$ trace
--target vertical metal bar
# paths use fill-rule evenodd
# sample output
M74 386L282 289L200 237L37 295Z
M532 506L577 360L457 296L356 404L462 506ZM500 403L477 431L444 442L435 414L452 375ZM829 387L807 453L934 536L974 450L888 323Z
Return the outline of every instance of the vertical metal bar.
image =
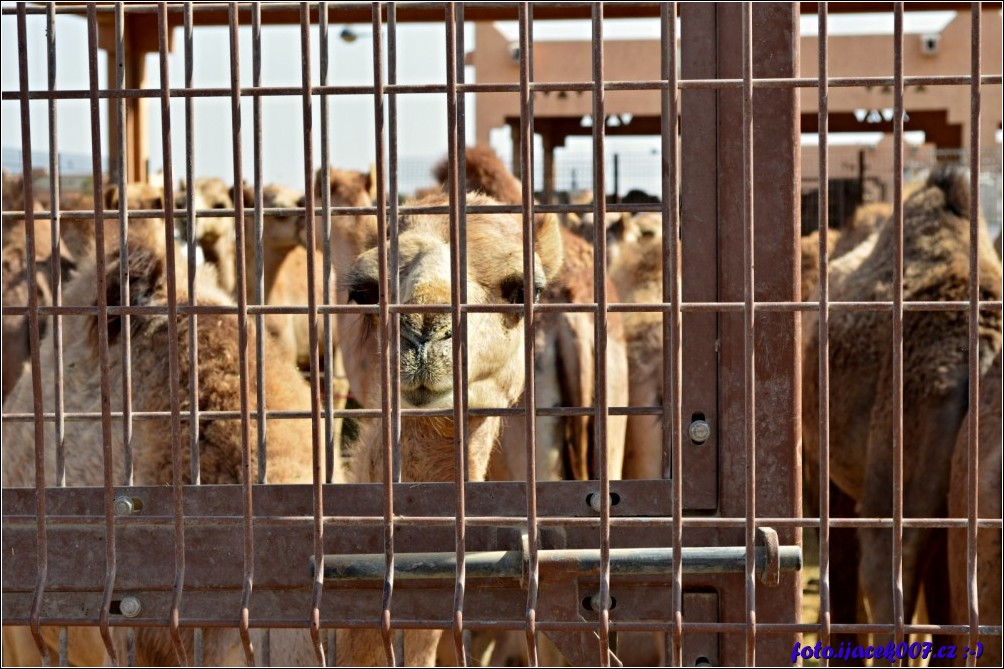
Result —
M244 225L242 135L239 36L239 5L235 2L228 5L230 64L231 110L233 140L234 199L236 246L236 276L238 331L239 387L241 422L240 431L242 450L242 460L244 567L243 584L239 618L239 632L248 665L254 666L254 651L249 632L249 604L253 585L254 563L253 516L249 400L250 384L247 354L248 348L247 291L245 231ZM261 338L265 333L257 333Z
M311 449L312 455L314 560L323 559L323 486L325 473L322 461L323 455L320 430L319 373L315 256L316 245L314 212L312 88L310 61L310 3L305 2L300 5L301 66L304 157L305 209L305 229L307 253L307 275L309 347L309 382L311 397ZM318 573L313 584L310 629L312 643L318 664L323 667L326 662L320 634L320 606L323 589L323 574Z
M185 96L185 137L187 194L186 199L186 233L188 274L187 281L190 304L196 304L196 231L197 223L195 202L194 147L194 97ZM198 399L199 377L199 366L194 362L198 360L198 317L195 313L189 315L189 445L191 453L190 480L195 485L201 484L199 403ZM194 57L193 2L185 2L184 10L185 88L194 87ZM124 156L126 150L122 148L119 155Z
M606 281L606 236L601 232L606 212L605 166L605 110L603 32L603 2L593 2L592 7L593 148L594 154L594 218L597 232L594 236L594 292L596 299L594 364L595 368L595 398L594 441L598 458L597 468L600 474L600 554L601 558L599 592L600 606L599 619L600 666L610 666L610 652L609 623L611 602L610 595L610 487L607 445L607 373L606 358L608 323Z
M967 598L969 609L969 648L976 648L979 636L979 612L977 570L977 529L979 486L980 343L979 338L979 308L980 280L978 251L980 222L979 211L980 153L980 132L982 91L980 78L981 70L981 3L973 2L971 9L971 65L970 88L971 105L970 116L970 187L969 202L970 236L969 317L969 408L968 425L967 574ZM967 666L976 666L976 656L971 652L967 658Z
M106 252L103 219L101 149L98 69L97 64L98 39L97 32L97 11L95 3L88 3L88 52L93 194L95 215L96 274L95 289L97 294L98 318L98 355L100 372L104 499L106 543L105 550L106 572L100 621L101 635L112 662L117 662L117 656L111 638L109 624L109 611L114 589L117 557L116 553L113 506L114 502L114 479L111 423L108 324L106 281Z
M320 94L320 128L321 176L323 186L321 193L322 274L324 278L322 289L322 300L325 305L332 304L331 285L331 250L330 245L331 225L330 202L330 164L329 102L327 94ZM325 482L332 483L336 464L340 455L335 439L334 420L332 416L333 406L333 382L335 355L333 348L332 315L326 312L322 317L322 344L325 357L325 364L323 380L324 420ZM329 85L329 37L328 4L322 1L318 6L320 63L319 81L321 86ZM333 632L329 636L329 643L335 636Z
M389 278L389 304L398 304L400 300L400 278L398 201L399 190L398 175L398 154L397 95L394 91L387 94L388 137L389 233L388 265L394 270ZM392 451L392 477L394 482L401 482L400 434L401 430L400 399L400 376L396 370L400 370L400 314L393 313L389 324L390 366L390 407ZM390 1L387 5L388 41L387 80L390 85L397 84L397 66L396 3Z
M262 97L255 94L252 98L252 121L254 204L255 302L263 306L267 301L264 284L264 243L262 149ZM257 482L262 485L268 481L266 390L265 340L267 331L265 323L265 315L259 312L255 317L256 336L255 343L255 361L257 373L256 393L257 461ZM252 25L252 87L257 88L262 85L261 30L261 3L251 3ZM271 629L265 629L262 636L261 659L265 666L270 666ZM234 192L240 190L243 204L244 182L234 182ZM243 227L246 244L246 231ZM235 216L235 235L237 221Z
M744 294L744 339L745 361L744 375L745 405L744 425L746 440L746 515L745 532L746 554L746 663L751 666L755 664L756 623L755 596L756 583L754 558L756 510L756 451L755 447L756 421L755 407L754 260L753 126L752 47L752 2L744 2L742 8L743 123L742 128L743 152L743 191L744 265L745 269Z
M535 402L535 314L532 301L525 298L523 315L524 325L524 367L525 379L524 402L524 433L526 446L527 494L527 549L528 555L526 632L529 666L538 666L538 651L536 641L536 618L539 587L539 537L537 521ZM529 2L520 2L518 11L520 52L520 156L517 162L522 166L521 173L523 232L523 273L526 278L534 277L533 172L533 128L531 83L532 79L530 52L532 8Z
M389 351L391 344L390 329L388 248L382 243L378 245L379 310L378 344L380 352L381 408L381 441L383 452L384 515L384 536L386 572L382 595L381 630L388 665L396 666L396 656L391 625L391 607L394 583L394 557L393 488L395 451L393 441L392 420L388 419L392 402L390 395L392 376ZM386 239L387 232L385 176L383 158L385 150L384 135L384 98L382 39L382 2L372 2L372 13L375 147L377 230L377 239ZM396 275L398 268L393 268Z
M894 226L895 236L893 298L893 389L893 494L892 581L895 624L895 639L898 644L904 639L904 599L902 574L903 560L903 314L903 123L904 108L903 57L903 2L896 2L894 6L894 117L893 121L894 139ZM894 666L902 666L902 661L898 660Z
M460 218L457 211L466 205L466 194L459 192L458 109L456 35L456 4L446 2L445 9L446 56L447 76L448 158L449 164L447 189L450 208L450 248L453 375L454 396L453 417L456 530L455 538L456 572L454 599L453 632L458 666L468 666L463 643L463 609L466 580L465 548L466 530L467 433L466 414L467 401L466 392L466 319L460 310L464 297L462 287L466 285L466 248L462 246Z
M26 3L18 3L17 9L18 54L22 155L22 161L26 246L26 280L28 295L28 317L34 422L36 510L38 544L36 557L38 569L30 617L30 628L42 660L48 666L51 658L41 633L39 621L47 577L47 535L45 519L46 508L45 481L45 438L43 414L44 410L39 346L40 342L40 332L38 319L38 306L33 200L30 113L27 53Z
M663 253L666 265L663 272L663 301L671 304L671 309L663 318L663 338L665 354L663 369L663 472L671 465L672 491L673 554L681 554L683 529L682 420L682 333L679 200L677 50L677 4L672 2L661 6L661 77L668 85L661 95L661 152L663 219ZM667 638L667 664L682 665L682 589L682 562L676 559L673 566L673 631Z
M60 306L62 298L62 269L60 203L60 178L57 135L56 99L51 97L48 104L51 235L51 292L54 306ZM53 314L51 318L54 355L54 399L56 451L56 486L65 487L65 437L64 416L63 347L62 320L59 314ZM48 89L51 94L56 88L56 72L55 3L50 2L46 4Z
M120 304L127 305L131 304L128 257L128 207L126 165L127 147L125 129L127 110L125 97L109 101L109 113L114 113L116 118L114 143L117 147L115 173L119 195L119 258ZM123 410L123 485L130 486L134 484L133 435L132 410L131 319L130 314L122 314L122 320L120 352L121 356ZM117 90L122 90L126 87L125 78L125 18L124 3L118 1L115 6L114 32L116 73L114 85ZM135 664L135 645L126 643L126 662L131 665ZM124 631L128 639L134 639L135 628L128 628ZM103 221L96 220L94 225L102 225ZM108 86L113 86L110 80Z
M262 97L254 94L252 101L253 129L253 174L255 198L254 204L255 298L257 304L264 305L267 300L264 285L264 222L263 217L262 130L261 118L262 112ZM257 479L259 483L266 483L268 478L266 441L267 425L265 394L265 339L266 327L264 314L258 313L255 317L256 330L259 334L256 340L256 366L258 377L256 389L257 423L257 444L258 468ZM261 86L262 65L261 58L261 5L255 2L251 5L252 21L252 85L256 88ZM235 183L233 188L243 190L243 183Z
M830 533L829 529L830 511L829 482L829 325L828 246L828 76L828 6L826 2L819 2L817 11L818 23L818 65L819 205L818 213L819 227L819 245L818 378L819 398L818 402L819 420L818 426L819 438L819 576L821 625L820 640L824 646L830 645L831 601L829 572L830 568ZM829 660L822 657L821 666L829 666Z
M174 236L174 209L172 147L170 106L167 7L165 2L158 2L158 47L160 70L160 88L164 185L164 228L166 252L168 345L172 450L173 509L175 536L175 579L169 619L172 640L179 664L187 664L187 655L180 632L180 611L185 571L185 550L182 455L180 413L180 399L177 392L180 384L180 357L178 337L177 288ZM99 258L102 253L99 246Z
M128 204L125 168L126 142L124 126L126 117L126 99L121 97L109 102L109 114L113 106L117 120L114 141L117 147L116 177L119 196L119 250L120 304L129 305L131 300L128 276ZM121 357L123 401L124 476L123 485L133 485L134 469L132 446L132 385L130 316L124 313L122 320L120 353ZM125 89L124 3L118 1L115 5L115 45L116 75L114 85L116 90ZM95 220L95 225L102 225L103 221ZM108 86L113 86L110 80Z

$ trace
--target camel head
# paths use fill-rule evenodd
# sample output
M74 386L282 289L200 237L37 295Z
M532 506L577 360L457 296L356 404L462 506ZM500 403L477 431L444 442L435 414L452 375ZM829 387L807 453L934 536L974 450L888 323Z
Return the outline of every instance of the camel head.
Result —
M182 210L187 207L188 198L192 197L195 210L230 209L234 207L232 191L223 180L215 177L195 179L190 189L184 179L180 182L176 197L176 208ZM214 244L219 237L226 235L232 235L233 217L210 217L197 215L194 237L204 249ZM187 235L187 220L182 217L179 221L179 232L184 239Z
M266 213L263 217L263 244L266 249L287 250L301 244L302 214L275 215ZM280 184L270 184L262 187L262 208L294 208L303 206L304 200L302 193ZM244 222L245 230L245 243L253 248L254 242L254 223L253 208L255 204L255 189L245 183L243 187L243 202L245 210Z
M332 260L337 272L345 271L362 251L369 247L375 237L377 225L376 217L372 215L339 214L331 216L331 242ZM372 172L367 173L358 171L330 168L328 174L330 189L329 203L331 207L369 207L373 205L375 194L374 176ZM315 178L315 206L320 206L320 200L325 184L323 172L319 170ZM317 250L323 250L322 216L315 216L315 242ZM344 294L341 295L340 303L344 303Z
M523 276L522 218L515 214L468 214L466 228L468 249L466 275L467 302L471 304L523 304L526 299L536 300L546 283L554 278L562 264L563 252L558 219L552 215L540 217L534 231L534 276ZM512 405L524 388L522 313L469 313L467 345L470 407L495 407ZM402 313L400 322L401 338L400 383L405 407L451 407L453 399L452 315L444 312ZM400 226L399 301L406 305L449 305L451 300L449 216L440 214L415 214L401 217ZM373 233L341 281L350 304L371 305L379 301L377 238ZM350 315L343 341L356 348L352 355L378 361L376 315ZM442 206L448 203L445 195L434 195L413 204L420 206ZM492 205L498 202L481 194L468 194L467 205Z

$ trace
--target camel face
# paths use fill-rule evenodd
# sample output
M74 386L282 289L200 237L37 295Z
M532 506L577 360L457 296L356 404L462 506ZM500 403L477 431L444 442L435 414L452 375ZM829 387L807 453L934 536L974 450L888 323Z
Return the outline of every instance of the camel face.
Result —
M538 226L534 276L525 282L523 275L521 218L515 215L470 215L467 219L468 254L466 286L468 304L522 304L525 299L535 299L560 264L561 242L556 218L548 217ZM473 313L468 315L468 352L469 404L473 407L495 407L515 401L523 387L523 322L520 314ZM446 407L453 403L453 367L452 316L448 313L413 313L401 315L401 385L403 402L414 407ZM402 218L400 238L400 303L414 305L450 305L449 218L444 215L417 215ZM378 255L375 247L361 253L343 282L350 304L376 304L379 299ZM375 315L356 315L346 320L350 331L347 340L359 343L356 357L378 360ZM427 206L445 205L446 197L439 194L417 204ZM494 204L488 197L476 195L470 197L467 204Z

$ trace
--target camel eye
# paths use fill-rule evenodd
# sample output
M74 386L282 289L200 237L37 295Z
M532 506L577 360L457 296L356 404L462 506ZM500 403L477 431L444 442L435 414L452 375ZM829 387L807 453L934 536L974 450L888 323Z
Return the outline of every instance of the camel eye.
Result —
M525 302L525 295L524 282L521 276L514 275L504 280L501 285L501 293L503 298L511 304L521 304ZM541 291L541 286L533 285L533 303L539 302Z
M354 302L360 305L370 305L377 304L379 300L379 288L376 283L368 280L364 280L351 285L348 294L349 301Z

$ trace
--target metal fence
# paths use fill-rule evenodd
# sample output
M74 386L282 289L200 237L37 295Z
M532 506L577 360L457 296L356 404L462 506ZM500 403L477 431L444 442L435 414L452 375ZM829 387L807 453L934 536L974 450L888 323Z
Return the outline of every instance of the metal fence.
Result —
M819 78L798 76L798 4L598 3L170 3L4 6L17 19L20 87L2 96L21 105L23 173L33 171L29 102L43 100L49 109L50 202L59 204L55 100L73 97L90 101L94 211L4 211L4 224L25 220L27 305L3 307L4 317L26 317L31 350L23 406L4 404L4 433L23 425L22 440L5 437L3 609L5 641L32 644L41 657L67 664L86 650L100 661L374 663L429 662L441 629L458 665L473 662L481 639L514 631L530 666L546 661L545 636L573 664L617 665L642 634L658 634L656 661L675 665L789 663L805 632L835 646L842 635L966 634L969 644L1001 636L1000 622L980 619L976 586L977 530L999 532L1002 520L978 515L981 313L1001 313L1001 295L970 289L966 300L904 299L903 86L968 85L972 96L971 146L980 147L981 88L1002 83L980 63L980 3L974 3L972 72L955 76L908 76L902 71L904 3L895 3L895 71L887 77L828 78L826 3L801 8L819 12ZM531 169L522 170L521 203L467 202L464 92L506 92L520 96L522 166L533 165L534 93L584 90L593 96L593 118L603 118L607 90L659 90L662 102L660 203L535 204ZM820 181L827 182L827 95L831 88L877 84L895 87L892 298L830 300L826 238L819 240L819 300L799 301L799 88L819 88ZM829 485L818 485L819 514L802 514L802 430L818 432L818 478L830 481L831 326L849 313L889 315L892 503L887 514L864 505L861 517L835 518ZM903 325L915 312L966 316L968 398L966 518L913 514L904 469L911 471L903 389L911 353ZM572 304L527 300L546 268L547 214L661 214L659 296L646 301L620 302L609 285L607 236L594 235L589 298ZM376 217L364 256L349 278L355 298L341 303L333 286L315 286L315 257L308 253L306 305L276 307L253 304L247 273L262 286L262 233L265 216L303 216L306 248L323 248L323 277L335 264L331 239L338 217ZM185 98L186 183L193 184L192 102L201 96L230 98L233 122L234 184L254 183L254 207L236 187L233 208L196 211L193 198L175 206L170 100ZM166 192L161 208L104 207L100 99L116 118L118 192L126 193L126 100L143 96L160 102ZM328 115L313 129L311 107L335 94L373 95L377 186L370 206L335 202L328 170L315 177L312 132L321 133L320 165L330 165ZM398 204L397 99L418 92L447 97L450 176L441 199ZM968 621L912 622L912 529L965 527ZM537 407L537 333L550 314L589 315L595 392L582 406ZM892 611L868 622L836 616L831 529L881 530L892 552L883 570ZM305 194L301 207L265 207L261 181L261 99L272 94L302 99ZM617 406L608 400L608 352L613 320L646 311L661 315L658 401ZM234 217L238 272L235 303L199 303L193 234L188 235L188 265L175 261L174 223L197 218ZM95 282L90 303L65 303L57 259L50 307L39 302L36 222L49 219L56 259L62 225L95 220ZM266 395L265 316L306 313L310 324L309 406L274 408ZM533 79L533 21L560 16L592 19L592 81L538 84ZM330 364L321 369L320 351L332 351L337 319L368 319L377 402L362 409L334 409ZM604 79L603 18L623 14L660 17L661 78L620 83ZM519 84L464 82L464 21L514 17L520 22ZM541 418L590 416L596 459L595 480L543 481L537 469ZM654 415L661 431L661 480L610 480L609 419ZM526 388L510 406L487 406L471 392L481 375L479 317L514 323L519 354L506 361ZM446 86L396 83L396 30L399 20L444 21L447 45ZM400 374L414 321L435 325L451 370L445 399L432 408L407 398ZM349 87L329 84L330 22L363 18L372 24L374 86ZM416 220L441 230L449 295L422 301L407 287L402 269ZM273 19L300 24L302 86L261 87L261 29ZM75 90L55 89L55 16L63 12L87 15L89 86ZM231 81L227 89L193 89L192 34L198 19L229 26ZM520 256L513 299L482 295L468 277L485 262L475 239L489 217L503 227L495 244ZM156 24L160 69L158 88L127 88L122 62L130 13ZM497 438L503 418L522 425L526 481L490 482L471 461ZM151 218L162 226L165 259L156 278L164 303L135 302L149 289L127 259L132 221ZM325 468L338 457L331 435L335 418L369 419L370 472L343 484ZM206 400L200 380L209 326L226 333L224 364L236 369L235 401L224 405ZM801 623L801 529L819 528L821 622ZM48 89L28 90L27 15L47 17ZM281 481L272 441L308 420L298 480ZM209 485L205 471L219 454L202 450L217 438L237 445L234 485ZM119 77L108 91L97 87L100 22L111 22ZM169 24L180 16L184 27L185 86L168 88ZM87 429L95 446L93 488L66 484ZM416 479L416 441L436 428L440 476ZM972 184L968 286L980 286L978 184ZM252 24L252 87L240 86L239 24ZM241 109L253 108L254 174L243 173ZM603 124L593 125L593 183L607 183ZM62 366L69 347L85 341L95 350L84 376ZM802 379L816 378L818 425L803 425ZM160 480L143 479L145 438L160 445ZM156 375L136 376L151 351L137 347L159 331ZM320 24L320 83L313 82L310 26ZM24 482L12 482L12 448L20 449ZM803 358L801 336L818 337L817 356ZM819 328L803 332L799 319L814 314ZM829 209L823 188L818 211L824 228Z

